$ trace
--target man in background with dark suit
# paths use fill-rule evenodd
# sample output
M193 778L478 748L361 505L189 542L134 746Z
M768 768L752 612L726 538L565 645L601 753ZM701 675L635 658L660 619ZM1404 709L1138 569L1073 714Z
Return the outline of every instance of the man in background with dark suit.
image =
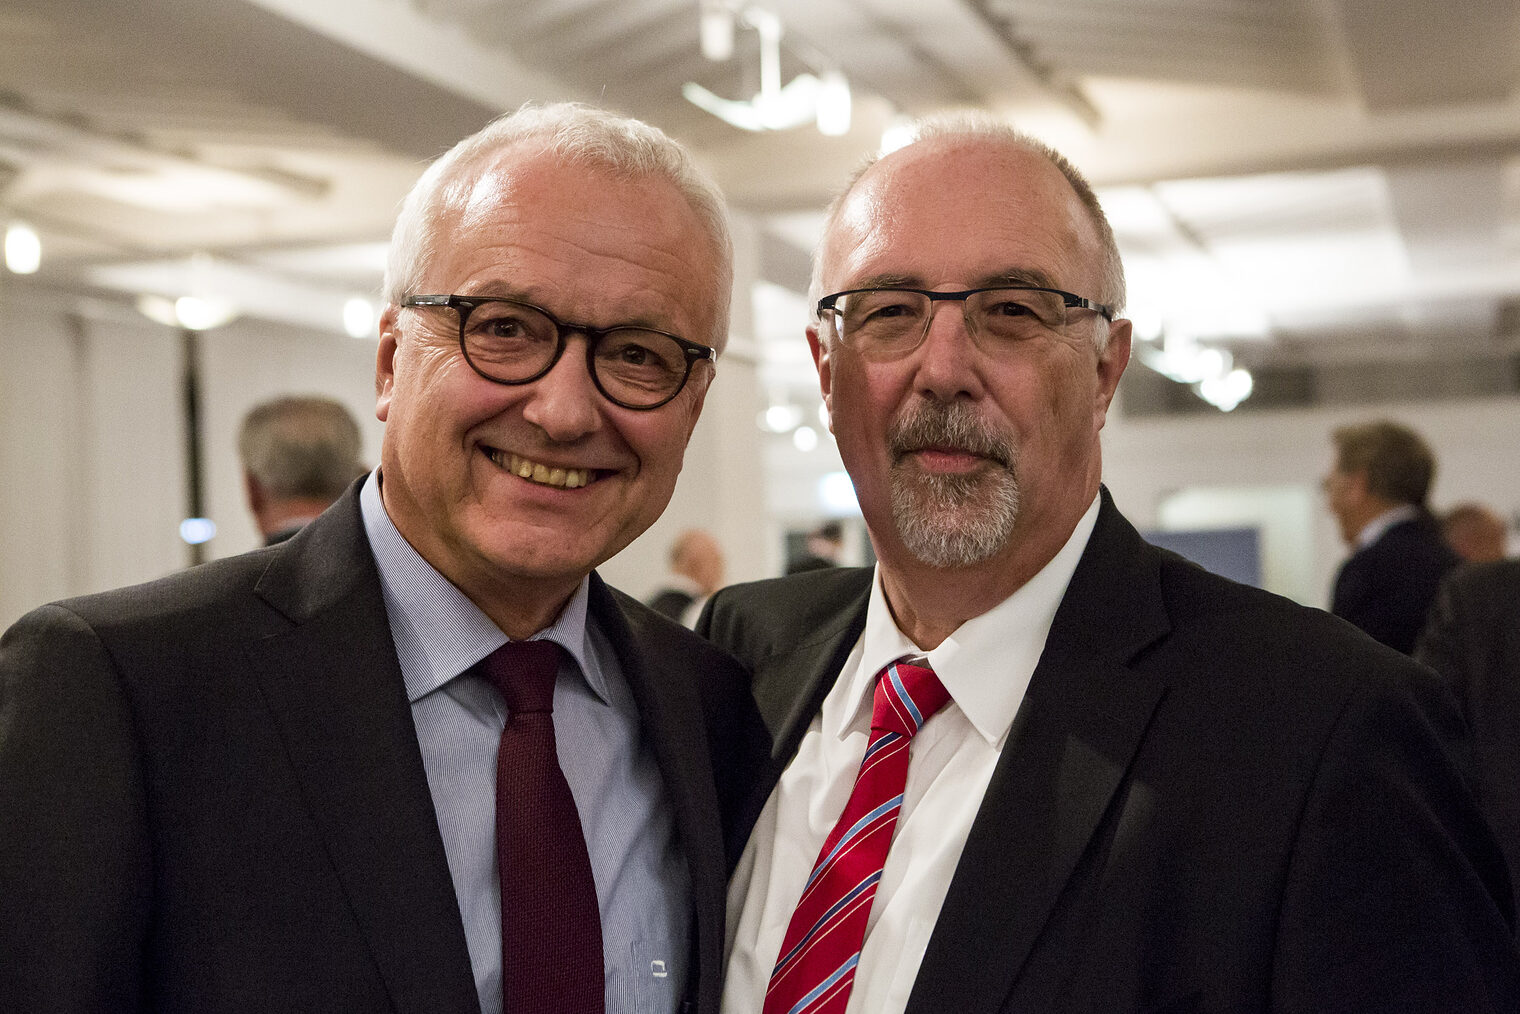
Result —
M582 106L524 107L462 142L425 172L405 202L393 236L376 368L377 414L386 424L380 467L291 540L151 584L47 606L20 620L0 643L0 1001L9 1011L599 1012L717 1010L725 871L718 812L748 695L732 660L602 583L592 570L644 531L667 506L726 334L732 253L722 196L680 148L654 128Z
M1059 154L992 121L942 123L865 169L830 210L815 266L816 323L807 330L829 416L879 561L877 568L828 570L727 588L715 594L698 628L753 668L756 697L776 743L733 827L725 1012L808 1011L856 1013L1502 1011L1520 1010L1520 973L1503 862L1466 789L1461 721L1431 674L1324 613L1218 578L1144 542L1101 487L1100 432L1131 350L1122 267L1106 218L1085 179Z
M1415 657L1440 673L1452 687L1472 734L1478 779L1477 797L1509 861L1511 881L1520 908L1520 561L1508 560L1458 567L1442 582L1426 628L1417 646Z
M288 539L332 504L365 469L360 461L361 437L357 422L339 401L321 396L285 396L259 404L245 415L239 433L238 444L247 503L267 546Z
M712 535L700 529L690 529L681 533L672 544L669 553L669 572L666 585L645 601L650 608L688 627L693 626L708 597L723 584L724 559L721 547Z
M1425 623L1440 580L1459 560L1425 505L1435 474L1435 458L1423 440L1409 428L1389 421L1374 421L1337 429L1333 435L1336 462L1324 482L1328 504L1353 555L1343 563L1335 579L1330 610L1383 643L1409 655Z

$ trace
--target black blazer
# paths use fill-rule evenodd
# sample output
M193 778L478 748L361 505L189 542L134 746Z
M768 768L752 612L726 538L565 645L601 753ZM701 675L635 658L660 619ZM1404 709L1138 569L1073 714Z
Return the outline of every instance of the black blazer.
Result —
M1443 582L1427 627L1416 649L1416 656L1446 678L1457 697L1472 734L1477 763L1479 803L1496 832L1510 863L1511 878L1520 908L1520 559L1457 568Z
M1508 887L1503 862L1468 793L1460 717L1431 674L1324 613L1213 576L1142 541L1105 494L1097 525L1063 601L952 880L907 1007L912 1014L1005 1012L1520 1011L1520 959L1511 938ZM757 701L776 739L728 840L732 860L863 628L871 577L869 569L820 572L730 588L716 594L699 627L753 669Z
M355 486L331 510L287 543L213 563L150 584L43 607L20 620L0 643L0 1005L15 1011L475 1012L478 1004L462 926L374 566L360 518ZM745 715L745 679L731 659L592 577L590 608L616 648L667 786L692 879L695 945L689 997L697 1011L716 1012L722 950L724 873L718 793L733 796L730 729Z
M1343 563L1335 579L1330 611L1398 651L1410 655L1426 620L1440 581L1460 560L1445 542L1436 520L1424 514L1392 525L1372 544L1357 551Z

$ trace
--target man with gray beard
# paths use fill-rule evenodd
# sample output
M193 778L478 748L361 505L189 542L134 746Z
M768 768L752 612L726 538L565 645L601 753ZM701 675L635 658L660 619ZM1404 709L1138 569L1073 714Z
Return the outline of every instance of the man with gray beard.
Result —
M1520 1009L1520 972L1504 863L1470 796L1465 731L1451 700L1429 673L1328 615L1216 577L1143 542L1101 486L1100 433L1131 349L1122 268L1111 230L1088 183L1055 151L988 120L929 124L914 143L867 166L830 209L814 272L817 318L807 332L834 432L879 561L873 569L835 569L724 589L713 597L697 629L745 662L774 743L726 835L732 863L723 1008L726 1014L1072 1011L1510 1011Z

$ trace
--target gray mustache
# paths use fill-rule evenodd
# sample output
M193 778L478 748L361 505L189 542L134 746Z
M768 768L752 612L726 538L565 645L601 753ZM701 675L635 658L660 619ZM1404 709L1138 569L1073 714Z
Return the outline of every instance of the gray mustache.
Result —
M1001 438L976 417L973 411L964 405L933 402L920 402L918 407L902 414L889 428L888 437L889 449L895 463L908 454L926 448L954 449L989 459L1006 468L1011 466L1014 456L1011 444Z

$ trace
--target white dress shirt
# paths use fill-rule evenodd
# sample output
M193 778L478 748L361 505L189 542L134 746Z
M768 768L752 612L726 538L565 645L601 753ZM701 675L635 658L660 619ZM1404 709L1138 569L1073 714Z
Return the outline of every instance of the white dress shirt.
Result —
M1051 624L1095 524L1099 505L1096 498L1058 554L1020 589L989 611L963 624L935 649L923 654L895 625L882 590L879 568L872 587L865 628L757 821L730 885L728 896L728 951L722 1009L725 1014L754 1014L760 1010L786 928L822 844L845 807L868 742L876 673L897 657L925 655L952 698L914 737L901 813L869 918L847 1014L899 1014L903 1011L969 831L1045 643Z

